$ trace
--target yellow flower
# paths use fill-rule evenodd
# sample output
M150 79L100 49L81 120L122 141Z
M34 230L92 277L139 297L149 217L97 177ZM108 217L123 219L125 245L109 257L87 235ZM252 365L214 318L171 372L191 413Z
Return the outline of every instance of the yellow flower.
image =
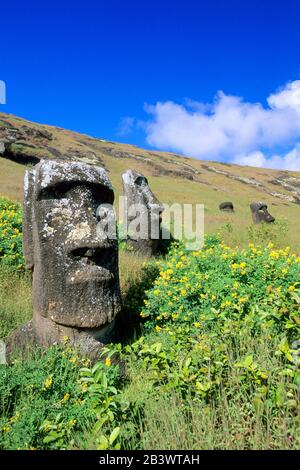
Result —
M106 366L109 367L111 366L111 359L110 358L106 358L105 363Z
M11 422L9 423L12 423L17 422L20 416L20 412L16 411L15 415L11 417L9 421Z
M10 427L8 426L4 426L2 429L3 432L6 433L10 431Z
M155 328L156 331L159 332L160 332L162 328L161 327L157 325Z
M48 389L52 386L53 382L53 375L51 374L45 381L44 383L43 390L47 390Z
M65 402L69 400L70 396L70 394L68 393L66 393L63 398L62 401Z
M289 292L293 292L295 290L295 286L291 285L292 286L289 286L288 290Z
M275 260L278 260L279 258L279 253L276 251L271 251L270 253L270 257Z

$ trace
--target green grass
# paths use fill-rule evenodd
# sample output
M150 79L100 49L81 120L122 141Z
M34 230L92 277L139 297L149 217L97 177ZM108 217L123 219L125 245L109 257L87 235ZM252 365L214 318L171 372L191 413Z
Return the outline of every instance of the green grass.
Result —
M12 331L21 324L24 323L32 317L31 285L31 281L29 275L16 272L13 268L1 265L0 262L0 339L5 339L8 335Z

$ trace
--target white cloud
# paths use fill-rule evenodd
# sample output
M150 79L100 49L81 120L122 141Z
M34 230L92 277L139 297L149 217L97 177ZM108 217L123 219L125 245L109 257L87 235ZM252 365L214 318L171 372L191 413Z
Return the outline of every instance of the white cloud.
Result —
M287 85L278 92L269 96L267 100L269 105L273 108L283 109L290 108L295 110L300 115L300 80L296 80L287 84Z
M253 165L300 170L299 151L299 146L285 155L272 155L275 149L281 146L295 146L300 139L300 79L288 84L276 93L270 95L267 99L268 106L264 107L261 103L251 103L243 101L240 97L227 95L222 92L218 92L213 103L209 104L187 100L185 105L178 104L171 101L159 102L154 105L146 105L145 110L151 117L144 125L148 143L156 148L177 151L189 156L201 159L211 159L228 161L252 162ZM271 155L268 159L262 152Z
M283 155L277 155L275 154L267 158L261 151L257 151L250 153L247 155L240 155L235 157L232 162L240 165L244 165L258 167L277 169L296 171L300 171L300 146L299 144L287 153Z

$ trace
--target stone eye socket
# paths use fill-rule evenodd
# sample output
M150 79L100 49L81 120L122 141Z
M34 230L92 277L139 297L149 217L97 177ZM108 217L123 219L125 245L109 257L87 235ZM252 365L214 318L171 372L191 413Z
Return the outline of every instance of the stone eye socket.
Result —
M139 186L141 186L147 184L148 184L147 179L144 177L139 176L135 181L135 184Z
M75 185L65 184L67 183L63 183L53 186L51 186L44 188L40 191L38 199L40 200L44 200L61 199L65 198L67 194L71 189L75 187Z

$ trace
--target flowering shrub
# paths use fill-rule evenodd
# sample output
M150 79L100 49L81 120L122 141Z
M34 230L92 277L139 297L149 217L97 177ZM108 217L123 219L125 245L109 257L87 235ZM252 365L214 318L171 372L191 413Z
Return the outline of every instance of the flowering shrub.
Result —
M105 363L101 362L89 370L89 361L78 356L76 352L66 345L64 350L52 347L45 353L40 352L27 361L15 360L11 367L0 366L0 395L1 403L0 426L0 449L62 449L76 447L88 427L95 436L95 446L107 449L118 448L118 441L119 427L114 425L116 419L120 423L126 414L126 404L117 404L117 390L113 385L119 384L118 367L112 364L108 358Z
M208 244L201 250L187 253L181 245L174 246L166 261L160 263L160 273L148 295L142 315L147 321L148 328L155 328L159 331L163 328L170 328L175 325L191 325L197 331L208 331L213 329L216 322L223 335L235 331L240 334L241 325L246 321L248 329L250 324L253 332L266 327L280 334L284 333L290 340L297 339L300 327L299 309L300 305L300 258L290 252L290 248L275 250L272 243L265 248L251 244L244 250L232 249L215 238L208 240Z
M19 269L24 268L24 261L22 253L22 210L20 205L12 202L4 198L0 198L0 262L3 264L13 266Z
M204 401L217 409L222 396L232 401L239 397L240 401L237 406L244 410L246 421L259 410L267 422L266 416L276 415L270 426L276 423L278 409L285 409L286 416L293 421L299 402L299 390L300 380L298 347L300 334L300 258L290 252L290 248L275 250L272 244L265 248L251 244L244 250L231 249L214 236L207 239L204 249L194 252L186 251L183 245L175 244L166 259L159 262L160 273L152 288L148 291L144 309L141 314L145 321L146 334L125 349L144 371L142 375L152 381L158 395L172 390L180 393L183 399L190 397L184 404L188 407L195 400Z

